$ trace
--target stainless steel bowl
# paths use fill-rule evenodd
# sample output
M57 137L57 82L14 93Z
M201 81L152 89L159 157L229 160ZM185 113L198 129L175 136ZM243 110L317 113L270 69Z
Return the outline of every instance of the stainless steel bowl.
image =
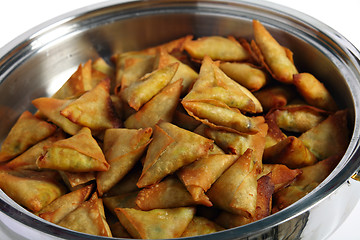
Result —
M176 1L162 0L142 1L111 1L74 11L51 20L35 28L20 36L0 50L0 140L4 139L10 128L20 114L26 109L35 110L30 103L32 99L43 96L50 96L65 81L81 62L100 56L108 59L113 53L139 49L162 43L191 33L196 36L217 35L231 35L252 38L251 19L259 19L280 42L294 52L294 60L301 71L311 72L323 80L342 107L350 109L352 134L351 142L343 158L331 175L312 192L299 201L280 212L256 222L244 226L192 239L325 239L343 222L357 202L360 194L360 184L351 178L359 170L360 162L359 140L360 74L360 53L355 47L334 30L309 16L288 8L261 1L239 1L229 0L223 1L197 0ZM38 218L17 204L0 190L0 229L8 239L108 239L80 233L65 229Z

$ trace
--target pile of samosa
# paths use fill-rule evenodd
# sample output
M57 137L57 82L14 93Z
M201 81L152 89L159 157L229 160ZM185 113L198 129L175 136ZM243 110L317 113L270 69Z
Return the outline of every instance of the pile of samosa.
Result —
M339 108L321 81L310 73L300 72L294 64L292 52L275 40L259 21L253 20L254 39L214 36L196 38L187 36L147 49L116 54L110 59L115 66L101 58L82 64L53 96L33 99L32 103L38 111L34 114L27 111L21 114L1 146L0 188L15 201L39 217L69 229L93 235L150 239L186 237L208 234L259 220L287 207L307 194L322 182L336 166L346 150L349 140L349 130L347 124L347 111Z

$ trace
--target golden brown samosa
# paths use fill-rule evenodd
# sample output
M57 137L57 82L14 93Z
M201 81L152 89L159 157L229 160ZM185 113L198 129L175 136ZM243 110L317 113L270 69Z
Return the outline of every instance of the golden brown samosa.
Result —
M153 127L161 120L168 122L172 121L177 106L180 100L180 96L182 85L182 79L170 84L163 89L148 102L144 105L134 114L127 118L123 125L127 128L136 129L149 127Z
M236 108L242 111L256 113L262 112L262 107L260 103L249 90L244 87L227 76L209 57L205 57L202 62L200 70L199 77L194 84L194 85L188 94L184 97L183 102L190 101L195 101L216 102L213 104L219 105L222 103L231 108Z
M260 90L253 93L256 98L258 99L262 106L264 111L266 112L273 108L277 108L282 107L288 104L296 95L296 90L290 87L291 86L281 85L275 85L277 86L272 86L261 89Z
M263 87L266 83L267 81L267 77L265 73L265 72L258 68L247 63L229 62L225 62L220 64L220 68L226 75L251 91L256 91Z
M309 73L301 73L294 75L294 84L299 92L303 97L307 103L318 108L331 111L336 111L338 108L335 101L325 86L313 75Z
M44 207L41 211L40 211L35 214L46 220L56 224L62 220L65 216L80 206L83 202L87 200L90 195L94 185L88 185L75 191L67 193L68 194L63 195L56 199L48 205Z
M136 52L127 52L120 54L116 54L111 58L115 63L116 68L115 75L114 91L116 94L122 90L119 89L125 89L133 83L139 80L144 75L153 71L153 67L155 59L155 54L151 53L147 53L142 51Z
M151 128L139 129L131 129L119 128L117 129L109 129L105 132L104 143L104 149L105 157L110 167L109 171L98 173L96 179L99 195L101 196L109 190L127 174L136 164L144 152L151 140L152 130Z
M103 171L107 171L109 169L109 165L105 159L104 155L100 147L96 141L92 136L89 128L84 127L75 135L69 138L57 141L47 150L45 154L39 157L37 161L37 165L41 168L47 168L66 171L75 172Z
M195 208L191 207L180 207L182 208L162 209L156 209L148 211L145 211L128 208L119 208L115 209L118 217L121 223L127 230L133 238L152 239L160 239L175 238L180 237L185 230L188 225L193 218L195 213Z
M200 204L208 206L212 206L211 202L207 199L200 199L194 200L190 193L187 190L183 183L176 177L172 176L166 178L162 181L141 190L138 195L136 199L136 203L138 207L142 210L162 209L167 208L172 208L192 206L198 205Z
M273 109L267 114L267 118L271 118L275 121L279 128L283 129L286 131L294 132L298 132L302 133L314 127L324 120L329 114L329 113L320 109L307 105L291 105L283 107L277 109Z
M47 149L52 146L53 143L57 141L65 138L65 134L61 131L59 131L54 134L46 139L41 141L30 148L20 155L8 162L5 166L12 169L20 169L39 170L39 168L36 163L37 159L43 154L45 153L46 149Z
M120 95L124 101L126 101L133 109L137 110L159 92L171 81L178 68L179 63L174 63L160 69L155 70L150 73L143 76L140 80L133 83L127 87L123 89L120 93Z
M280 164L263 164L263 170L259 176L260 177L265 175L269 175L271 179L271 181L274 185L274 192L276 192L283 188L287 186L294 181L296 177L300 175L303 172L299 169L289 169L286 165Z
M190 116L192 116L197 120L213 128L241 134L241 133L254 134L259 131L258 124L264 121L264 117L250 117L246 116L239 111L232 109L225 105L219 102L203 101L194 101L182 101L182 104Z
M58 224L63 227L68 228L72 230L95 235L101 236L112 237L111 231L105 217L103 204L101 199L98 198L96 193L94 193L89 201L83 202L80 206L70 213L63 218Z
M180 168L193 162L198 159L208 155L209 151L213 146L213 141L194 133L176 126L167 122L160 122L155 128L152 142L150 144L146 156L142 173L137 184L141 188L158 182L166 176L174 172Z
M33 100L32 103L39 111L40 113L41 114L48 118L48 119L59 127L64 131L69 134L73 135L77 133L82 127L82 126L74 123L67 118L61 115L60 112L63 109L72 102L74 101L72 100L59 99L42 97Z
M347 120L347 110L340 110L335 113L329 116L323 121L314 127L302 134L299 138L310 151L320 160L325 159L329 157L334 155L343 154L347 148L348 143L349 139L349 132Z
M92 70L93 70L92 74L94 74L94 70L95 70L104 74L112 80L113 80L115 75L115 71L113 67L108 64L103 58L100 57L96 59L92 62Z
M105 206L110 212L116 216L115 209L118 208L132 208L139 209L139 208L136 203L137 197L139 193L139 191L133 191L135 192L130 192L121 194L119 195L108 197L103 197L103 202Z
M178 62L179 66L173 78L170 83L171 83L175 82L182 78L182 84L181 82L182 87L181 92L182 95L186 94L194 82L198 77L198 73L196 71L186 64L182 62L175 57L169 54L166 49L162 48L160 48L158 55L155 62L155 69L160 69L170 64Z
M6 137L1 146L0 153L0 162L7 161L19 155L37 143L53 134L57 128L52 124L38 118L28 111L24 111L17 120L10 130L9 134Z
M205 194L207 190L209 190L211 186L221 175L224 171L238 159L238 156L234 155L220 154L212 154L208 156L200 159L186 166L179 170L177 174L188 190L192 196L194 200L199 201L201 200L207 202L206 206L212 206L211 202Z
M11 198L16 202L21 205L33 212L38 212L53 201L64 194L65 194L66 190L65 186L60 182L57 173L52 171L45 171L41 172L29 170L13 171L5 171L3 169L0 173L0 188Z
M110 83L109 79L103 80L91 90L85 93L80 97L68 105L60 111L61 114L76 124L84 126L89 128L93 130L101 130L109 128L116 128L121 125L120 120L116 114L111 100L109 91Z
M204 136L208 138L213 139L217 145L227 153L232 154L241 155L249 148L255 149L261 153L264 149L266 137L268 131L268 127L267 123L260 123L258 126L259 131L255 134L249 135L251 134L241 134L225 131L214 129L204 125L201 126L204 132ZM198 129L194 131L198 131Z
M253 24L254 36L256 44L260 50L264 62L272 74L274 78L282 82L287 83L293 83L293 75L298 73L292 59L292 54L290 50L286 49L278 43L265 27L257 20L253 20Z
M258 172L253 160L254 154L252 149L248 149L245 153L238 158L219 178L211 187L208 191L207 194L211 202L216 206L226 211L236 214L242 215L245 217L249 217L254 215L256 209L257 189L257 178Z
M202 37L192 41L188 41L184 46L185 50L189 53L192 58L199 59L203 59L207 55L214 60L233 61L241 61L246 60L249 56L248 52L243 48L239 42L237 42L235 38L231 37L226 38L219 36L210 36L206 37Z

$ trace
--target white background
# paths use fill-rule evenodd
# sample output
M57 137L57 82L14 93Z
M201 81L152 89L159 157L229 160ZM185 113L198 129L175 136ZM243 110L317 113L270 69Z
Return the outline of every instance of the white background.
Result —
M7 0L0 3L0 48L22 33L39 24L59 15L78 8L101 2L100 0L61 0L57 1L41 0L33 0L29 1L19 0ZM344 36L360 50L360 22L359 18L360 10L360 0L271 0L273 2L287 6L305 13L321 21L330 26ZM343 224L328 240L353 239L353 240L360 239L359 229L356 223L360 212L360 205L359 203L353 212Z

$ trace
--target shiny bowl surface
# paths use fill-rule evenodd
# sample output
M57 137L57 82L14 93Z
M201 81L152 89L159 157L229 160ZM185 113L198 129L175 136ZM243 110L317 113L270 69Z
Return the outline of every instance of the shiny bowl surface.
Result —
M100 56L108 60L114 53L141 49L152 46L190 34L196 37L214 35L242 37L252 39L252 19L259 19L279 42L293 51L295 63L301 71L314 73L319 79L323 79L327 87L337 100L341 107L350 109L352 137L348 148L340 163L329 177L312 192L302 199L279 213L247 225L193 239L325 239L340 225L355 205L360 195L359 185L350 177L357 172L360 164L359 149L360 54L356 48L333 29L306 15L291 9L260 0L254 1L242 1L228 0L224 1L194 0L179 1L161 0L143 1L108 1L62 15L34 28L15 39L0 50L0 136L1 142L20 114L27 109L35 111L30 100L44 96L51 96L68 78L77 66L90 58L95 59ZM0 230L14 239L108 239L80 233L62 228L38 218L21 207L0 191Z

